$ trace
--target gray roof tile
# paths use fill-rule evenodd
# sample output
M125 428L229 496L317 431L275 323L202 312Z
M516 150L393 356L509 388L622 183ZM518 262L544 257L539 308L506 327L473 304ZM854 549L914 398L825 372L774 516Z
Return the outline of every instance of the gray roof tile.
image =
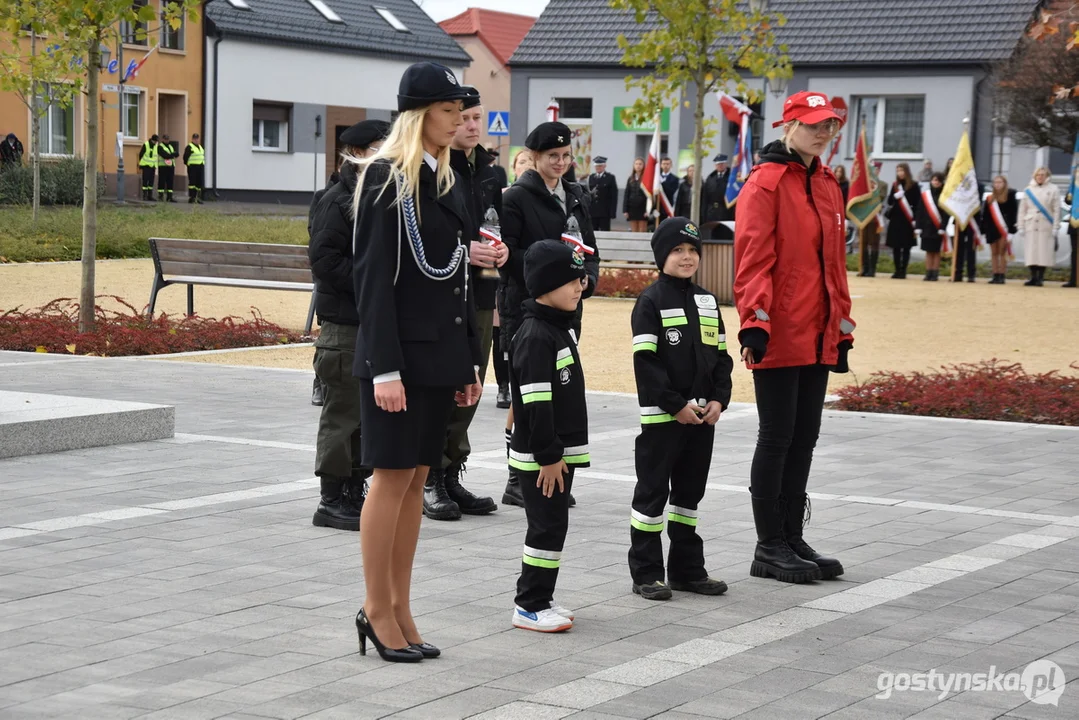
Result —
M897 63L962 64L992 62L1009 58L1038 4L1038 0L772 0L771 9L786 16L788 24L776 32L780 43L786 43L794 65L819 64L880 64ZM623 54L615 41L621 32L631 39L654 26L654 19L638 26L631 14L609 8L607 0L551 0L511 59L510 65L618 65Z
M225 0L209 0L204 13L221 34L277 44L292 45L338 51L397 56L419 60L433 60L460 65L470 64L470 56L421 9L411 0L324 0L344 20L343 24L328 22L307 0L246 0L251 10L236 9ZM410 29L408 33L395 31L373 9L374 5L387 8Z

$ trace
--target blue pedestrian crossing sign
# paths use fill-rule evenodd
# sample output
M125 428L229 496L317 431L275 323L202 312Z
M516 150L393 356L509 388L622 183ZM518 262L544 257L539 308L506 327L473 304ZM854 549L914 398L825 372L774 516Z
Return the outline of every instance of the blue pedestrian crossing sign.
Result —
M508 111L490 111L488 114L488 135L495 136L505 136L509 135L509 117L510 115Z

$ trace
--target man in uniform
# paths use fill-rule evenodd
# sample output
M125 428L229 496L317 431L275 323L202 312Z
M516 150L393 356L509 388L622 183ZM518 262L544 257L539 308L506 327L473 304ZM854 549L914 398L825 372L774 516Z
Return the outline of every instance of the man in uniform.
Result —
M670 157L666 156L661 158L660 167L661 187L673 211L675 197L680 183L680 179L672 170L673 163ZM666 212L662 203L659 203L660 215L658 222L672 216Z
M202 192L204 183L205 167L205 152L203 147L200 143L200 135L196 133L192 135L191 141L185 149L183 156L183 161L187 168L189 203L202 203Z
M491 166L499 180L499 184L502 189L508 187L508 176L505 168L498 164L498 161L500 154L498 150L494 148L489 147L485 149L491 157Z
M425 486L423 508L425 516L435 520L456 520L463 514L486 515L498 508L491 497L477 497L461 485L461 476L471 449L467 432L479 404L464 407L455 407L448 426L441 467L431 467ZM462 121L451 144L450 162L461 182L473 226L477 231L484 223L486 213L492 207L500 216L502 209L501 183L491 164L492 158L479 143L484 114L479 93L473 88L465 88L470 94L463 102ZM480 336L482 363L478 370L481 382L485 377L491 351L493 331L493 317L498 278L495 268L503 266L509 256L505 245L492 246L478 237L472 239L470 248L471 282L474 292L477 322Z
M591 197L591 215L594 231L611 231L611 219L615 218L618 199L618 189L616 179L613 175L605 172L607 159L603 156L597 156L594 161L595 165L595 172L590 175L587 182Z
M158 144L157 153L158 177L158 201L175 202L173 197L176 159L178 155L177 151L168 134L162 134L162 141Z
M715 156L713 160L715 167L714 171L708 175L703 187L703 197L702 226L712 223L732 220L734 216L733 207L729 208L726 203L726 189L729 181L730 173L728 166L728 156L721 153ZM733 232L725 226L716 223L711 229L711 239L733 239Z
M154 200L153 192L155 175L157 167L157 151L159 139L158 134L154 134L141 146L138 156L138 164L140 168L142 177L142 200Z

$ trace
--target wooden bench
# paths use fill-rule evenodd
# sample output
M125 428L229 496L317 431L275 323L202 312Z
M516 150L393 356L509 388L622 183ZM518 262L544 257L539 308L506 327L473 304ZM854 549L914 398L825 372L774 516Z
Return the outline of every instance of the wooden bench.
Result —
M626 231L597 231L595 234L601 260L600 264L601 268L642 270L655 270L654 255L650 245L651 233L637 233Z
M310 269L306 246L296 245L247 243L167 238L150 238L149 243L155 270L147 314L152 317L160 290L171 284L187 284L187 315L194 315L194 285L205 285L308 292L312 294L304 334L310 334L314 316L314 284Z

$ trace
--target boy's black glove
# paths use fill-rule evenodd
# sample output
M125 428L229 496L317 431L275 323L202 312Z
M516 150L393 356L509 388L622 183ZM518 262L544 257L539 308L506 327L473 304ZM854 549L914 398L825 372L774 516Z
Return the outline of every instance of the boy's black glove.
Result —
M767 349L769 338L768 332L760 328L748 328L739 332L739 340L743 349L746 348L752 349L755 363L759 363L764 359Z
M854 344L849 340L844 340L837 345L838 357L836 365L832 368L834 373L841 374L849 373L848 354Z

